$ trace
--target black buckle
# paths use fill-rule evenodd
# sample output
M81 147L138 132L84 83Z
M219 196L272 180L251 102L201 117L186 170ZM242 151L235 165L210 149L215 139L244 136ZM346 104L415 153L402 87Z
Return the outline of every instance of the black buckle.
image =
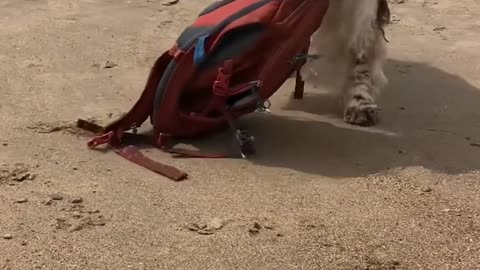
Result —
M309 59L316 60L320 58L322 56L315 54L299 54L295 56L294 56L291 62L292 63L294 64L299 63L303 63L309 60Z
M236 139L239 144L241 154L244 159L251 155L254 155L256 151L255 148L254 142L254 138L253 136L248 134L245 130L240 129L236 129Z
M225 109L225 115L227 118L230 128L234 134L236 142L238 143L240 150L241 156L245 159L249 156L254 155L256 152L254 142L255 139L253 135L248 134L246 130L238 128L236 126L233 119L230 114L230 111L246 106L254 102L256 103L255 107L256 111L265 112L269 112L270 104L269 100L264 100L260 97L258 89L262 86L262 81L253 81L247 84L247 85L251 90L250 94L241 98L232 104L227 105Z
M246 158L251 155L255 154L254 137L248 134L246 130L241 129L237 128L235 124L233 119L230 117L228 117L228 123L230 127L230 128L234 133L235 139L240 147L240 151L242 158Z
M268 100L262 100L257 103L256 110L258 112L263 112L270 113L271 102Z

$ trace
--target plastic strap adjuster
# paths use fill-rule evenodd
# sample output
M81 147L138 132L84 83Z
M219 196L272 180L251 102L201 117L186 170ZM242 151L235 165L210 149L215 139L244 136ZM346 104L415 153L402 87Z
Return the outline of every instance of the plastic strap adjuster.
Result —
M197 66L198 65L202 64L206 57L205 44L208 37L208 35L203 35L205 36L200 36L197 40L195 47L194 56L194 62Z

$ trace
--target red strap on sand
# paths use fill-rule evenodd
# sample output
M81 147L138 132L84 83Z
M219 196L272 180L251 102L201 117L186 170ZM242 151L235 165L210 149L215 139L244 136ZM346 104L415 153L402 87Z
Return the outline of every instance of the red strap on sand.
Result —
M175 168L176 167L169 166L155 161L142 154L139 149L135 147L130 145L125 147L115 148L115 152L126 159L136 164L162 175L175 181L181 181L187 178L188 174Z
M130 161L145 168L164 176L175 181L180 181L187 178L188 174L173 167L155 161L142 154L139 149L131 145L128 146L112 145L112 140L115 136L115 132L111 131L93 138L88 144L88 148L92 149L101 144L110 144L114 147L114 151L121 156ZM94 133L99 133L104 131L103 128L95 124L85 120L79 119L77 123L77 127L81 128ZM120 132L122 136L127 139L130 137L139 138L148 141L148 136Z
M112 131L109 132L99 136L94 137L94 138L87 143L88 148L92 149L100 145L107 144L111 142L113 137L114 137L114 132Z

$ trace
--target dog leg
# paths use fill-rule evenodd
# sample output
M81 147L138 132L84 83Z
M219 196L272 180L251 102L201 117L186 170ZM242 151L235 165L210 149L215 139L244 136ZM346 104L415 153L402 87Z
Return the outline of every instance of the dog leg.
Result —
M344 120L348 123L356 125L366 126L375 125L378 121L378 113L379 109L376 103L377 96L379 95L380 89L376 84L372 76L373 72L370 66L370 59L364 54L356 53L354 63L351 68L347 78L343 93L344 107Z
M375 125L379 119L379 109L376 101L381 91L386 84L387 80L383 72L383 63L385 58L386 52L385 42L383 32L383 26L379 22L378 13L377 9L382 8L377 5L370 5L375 10L370 12L371 16L365 16L358 20L360 26L352 28L350 43L347 45L348 51L348 62L347 75L343 89L344 119L347 123L363 126L368 126Z

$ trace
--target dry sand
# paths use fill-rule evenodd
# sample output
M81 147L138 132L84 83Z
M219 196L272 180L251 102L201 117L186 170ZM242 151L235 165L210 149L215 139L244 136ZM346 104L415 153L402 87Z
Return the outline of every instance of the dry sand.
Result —
M175 5L163 6L164 0L0 0L0 113L2 126L0 134L0 269L365 269L478 269L480 264L480 127L480 3L476 0L405 0L391 6L395 21L387 30L390 54L387 70L390 83L381 101L382 121L376 128L356 128L346 125L332 111L332 99L309 88L303 101L291 100L291 81L274 96L271 115L252 115L242 120L257 138L258 155L250 160L174 159L152 148L149 156L189 171L191 179L176 183L126 161L112 152L88 151L85 137L79 136L69 127L79 118L93 117L105 121L129 109L139 96L153 61L171 45L179 33L210 0L182 1ZM209 148L228 149L230 140L227 133L194 144ZM107 60L118 65L108 69L103 68Z

